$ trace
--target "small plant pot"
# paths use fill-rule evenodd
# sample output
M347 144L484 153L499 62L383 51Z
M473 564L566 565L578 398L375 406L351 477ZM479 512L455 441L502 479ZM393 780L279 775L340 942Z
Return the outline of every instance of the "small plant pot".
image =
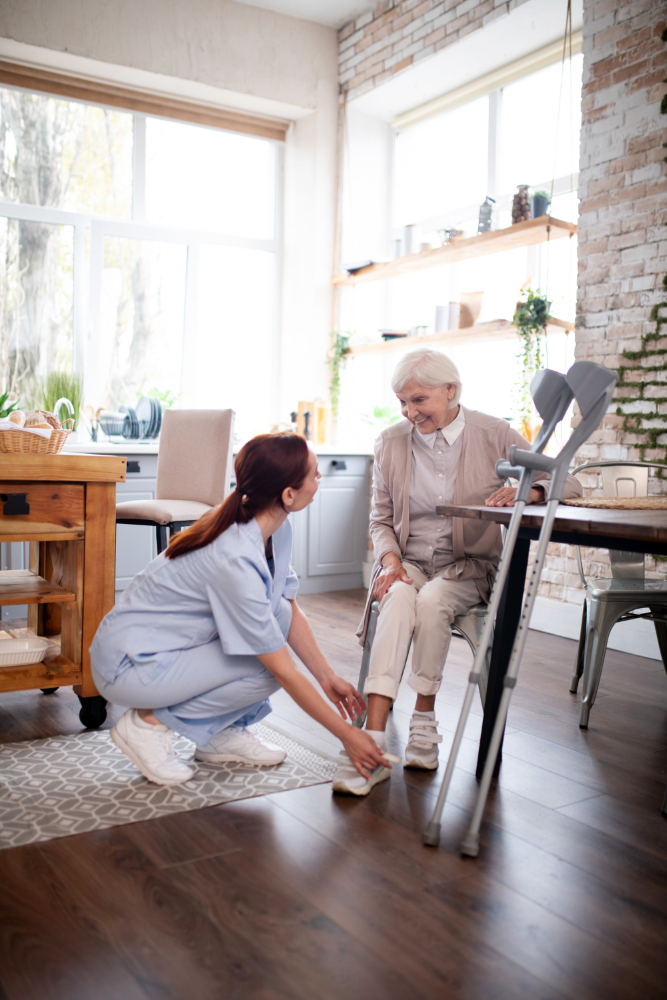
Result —
M550 206L550 199L543 196L534 195L531 199L532 217L537 218L548 214Z

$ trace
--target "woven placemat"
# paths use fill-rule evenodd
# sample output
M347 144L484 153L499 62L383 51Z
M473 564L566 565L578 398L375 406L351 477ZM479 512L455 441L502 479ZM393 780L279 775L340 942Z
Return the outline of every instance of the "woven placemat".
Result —
M563 500L563 504L580 507L610 509L645 510L667 510L667 497L651 497L622 498L618 497L586 497Z

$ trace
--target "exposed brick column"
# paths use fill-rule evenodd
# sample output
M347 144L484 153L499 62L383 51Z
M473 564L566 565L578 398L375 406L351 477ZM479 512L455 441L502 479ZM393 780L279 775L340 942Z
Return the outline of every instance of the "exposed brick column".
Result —
M667 167L662 143L667 141L666 117L660 115L660 103L666 89L663 81L667 73L667 45L660 39L666 23L665 4L651 0L584 0L583 52L584 70L579 186L580 203L575 358L595 361L616 370L621 363L621 351L640 351L642 336L655 331L655 321L650 318L652 305L665 298L661 280L667 270ZM638 446L646 443L646 435L623 430L623 417L611 412L577 457L577 464L598 459L640 458ZM541 593L563 600L581 599L573 549L552 545ZM605 571L604 563L589 550L593 562L585 568L592 574ZM664 459L664 448L654 454L647 449L645 459ZM621 387L616 396L627 397L632 391ZM587 487L596 486L598 476L591 476ZM658 492L661 486L653 481L650 491Z

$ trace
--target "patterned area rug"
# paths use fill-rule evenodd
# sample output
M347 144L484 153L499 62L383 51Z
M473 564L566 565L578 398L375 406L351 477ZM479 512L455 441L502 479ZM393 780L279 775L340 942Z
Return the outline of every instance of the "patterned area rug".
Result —
M336 763L268 726L259 724L251 728L258 736L287 750L287 759L277 767L255 768L239 764L209 764L197 762L194 779L178 786L164 787L146 781L131 762L113 744L107 732L92 732L0 746L0 849L136 822L213 805L326 782L331 779ZM191 759L195 745L182 737L174 737L174 747L181 758Z

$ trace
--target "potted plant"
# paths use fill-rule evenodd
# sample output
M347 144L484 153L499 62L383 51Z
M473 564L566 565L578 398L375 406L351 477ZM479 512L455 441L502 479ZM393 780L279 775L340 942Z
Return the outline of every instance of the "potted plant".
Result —
M531 200L532 214L533 218L538 218L548 214L551 200L549 194L545 191L541 190L535 192L532 196Z
M330 386L331 412L334 422L337 418L340 395L340 373L346 365L350 351L349 342L351 334L341 334L334 331L331 335L333 343L327 355L327 363L331 371Z
M520 340L520 351L518 358L522 366L517 383L518 410L524 436L532 441L533 431L532 422L536 416L530 392L530 383L533 377L542 366L542 337L545 333L549 315L549 301L538 289L534 292L529 288L520 292L526 301L518 302L512 321L516 327Z

